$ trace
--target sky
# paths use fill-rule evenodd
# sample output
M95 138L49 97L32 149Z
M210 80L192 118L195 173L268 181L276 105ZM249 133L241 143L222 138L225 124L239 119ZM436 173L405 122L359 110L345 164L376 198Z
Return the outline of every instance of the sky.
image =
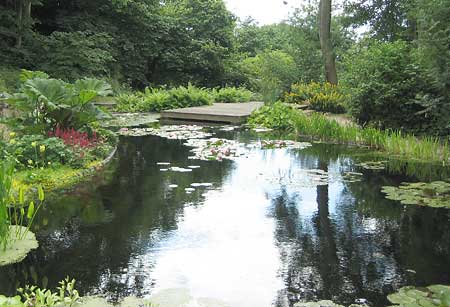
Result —
M228 9L242 19L250 16L261 24L261 25L275 23L279 22L287 18L289 13L293 11L295 7L299 7L302 1L300 0L225 0ZM285 1L288 4L284 4Z

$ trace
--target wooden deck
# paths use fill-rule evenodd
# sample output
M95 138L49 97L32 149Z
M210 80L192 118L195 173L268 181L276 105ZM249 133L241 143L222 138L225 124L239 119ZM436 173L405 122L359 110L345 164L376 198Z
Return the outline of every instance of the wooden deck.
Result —
M161 119L170 119L190 121L215 122L237 124L244 123L252 112L260 107L265 103L262 102L250 102L246 103L215 103L210 106L193 107L169 110L161 112Z

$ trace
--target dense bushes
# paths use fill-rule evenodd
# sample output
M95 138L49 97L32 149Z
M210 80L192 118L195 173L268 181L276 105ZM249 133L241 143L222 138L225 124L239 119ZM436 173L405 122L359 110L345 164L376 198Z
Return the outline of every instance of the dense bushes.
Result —
M328 83L322 83L312 82L310 83L296 83L291 86L290 92L285 94L285 101L289 103L302 104L309 105L310 109L323 112L340 113L345 113L348 96L342 93L342 91L338 86Z
M296 69L296 64L292 56L280 50L276 50L274 51L265 51L253 57L246 58L241 64L243 73L249 78L252 89L261 94L265 102L274 102L280 98L284 92L288 90L291 84L298 79L298 72Z
M224 88L216 90L210 90L196 87L191 84L186 87L182 86L170 89L155 89L147 88L144 92L140 92L119 94L116 99L117 103L116 111L123 112L159 112L163 110L196 106L209 105L215 102L244 102L248 101L253 97L253 93L243 88Z
M363 44L353 50L345 64L347 68L344 78L344 83L351 93L349 108L351 114L362 124L370 123L381 128L390 128L411 131L429 131L444 128L436 125L440 117L444 115L442 108L437 107L437 102L433 100L428 93L430 88L428 81L423 76L419 66L415 64L409 45L401 40L395 42L373 42L369 45Z

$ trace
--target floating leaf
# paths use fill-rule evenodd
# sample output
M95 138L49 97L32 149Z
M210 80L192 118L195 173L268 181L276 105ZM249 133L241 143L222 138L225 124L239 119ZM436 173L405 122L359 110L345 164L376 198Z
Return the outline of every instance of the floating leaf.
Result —
M404 182L399 187L389 186L384 186L381 191L386 194L387 199L398 201L405 205L419 205L424 206L450 208L450 183L442 181L436 181L428 183L419 182L417 183L410 183Z

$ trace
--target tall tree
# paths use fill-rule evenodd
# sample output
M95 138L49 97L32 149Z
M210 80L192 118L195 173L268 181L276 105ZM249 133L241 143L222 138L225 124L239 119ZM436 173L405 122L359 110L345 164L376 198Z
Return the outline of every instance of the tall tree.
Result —
M324 63L326 81L336 85L338 82L335 61L335 57L332 44L331 37L331 18L332 0L320 0L319 7L319 33L320 41Z

